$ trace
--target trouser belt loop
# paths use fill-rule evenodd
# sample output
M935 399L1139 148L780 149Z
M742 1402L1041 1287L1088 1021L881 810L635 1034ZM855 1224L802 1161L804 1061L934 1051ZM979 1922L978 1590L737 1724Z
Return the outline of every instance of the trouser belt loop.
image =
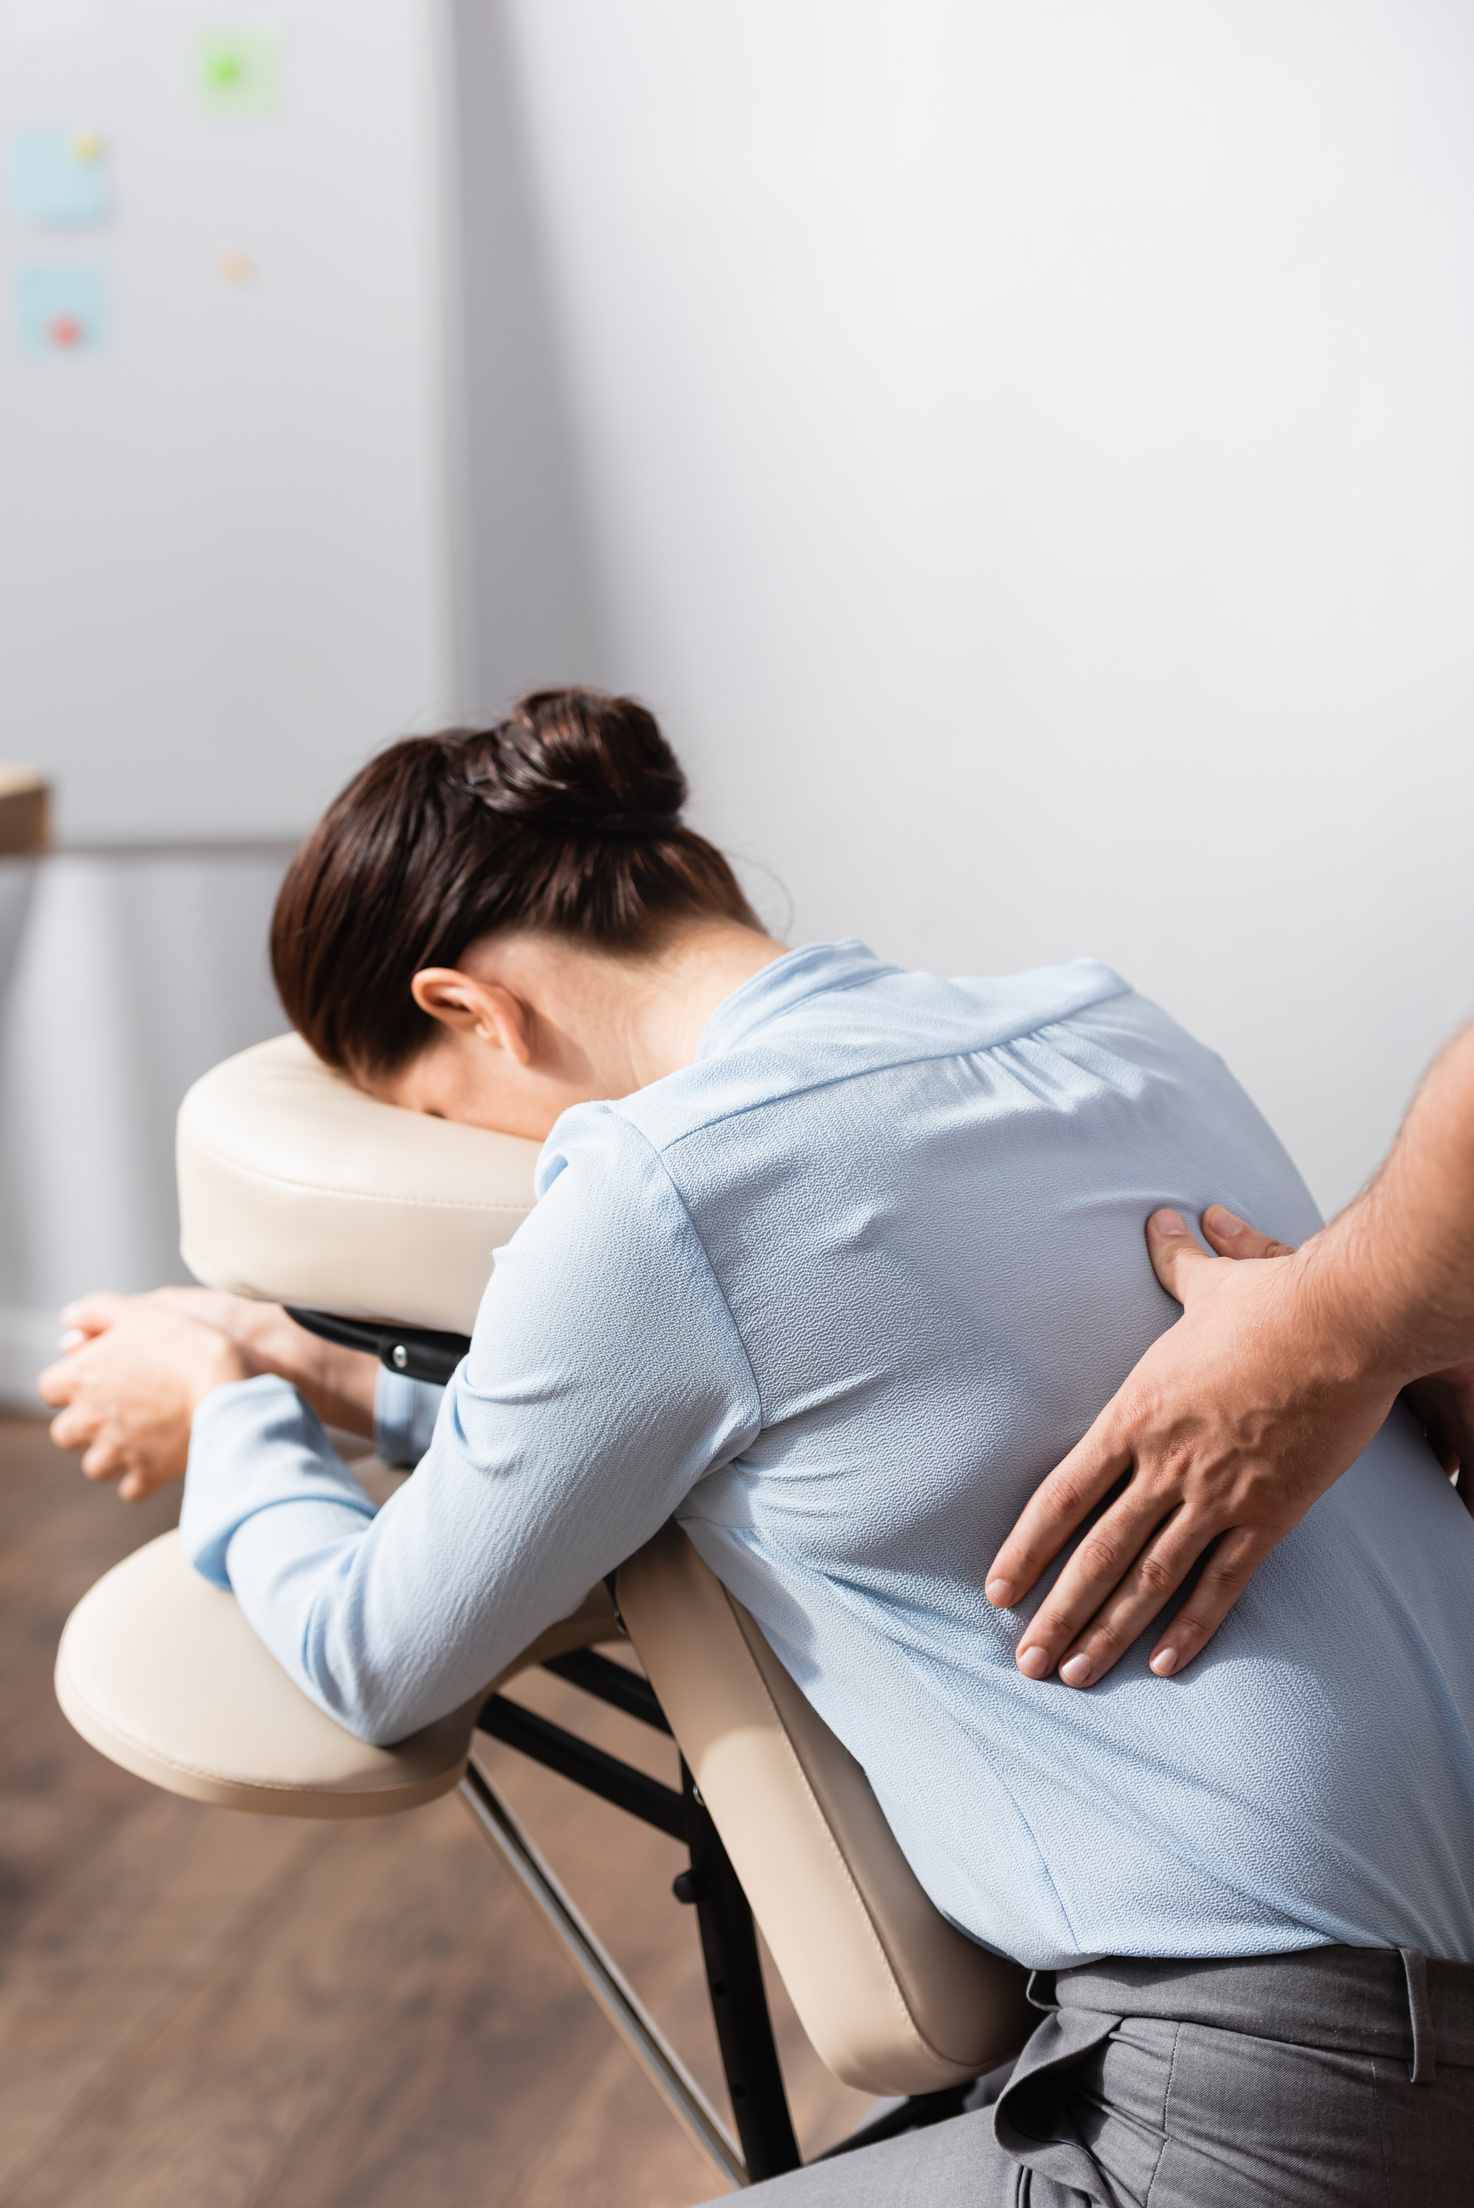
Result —
M1046 2012L1055 2012L1058 2007L1056 1991L1056 1971L1036 1969L1030 1972L1026 1988L1026 1998L1031 2006Z
M1435 2082L1437 2051L1428 1987L1428 1967L1426 1953L1414 1948L1404 1948L1400 1951L1406 1978L1413 2051L1410 2080L1413 2085L1430 2085Z

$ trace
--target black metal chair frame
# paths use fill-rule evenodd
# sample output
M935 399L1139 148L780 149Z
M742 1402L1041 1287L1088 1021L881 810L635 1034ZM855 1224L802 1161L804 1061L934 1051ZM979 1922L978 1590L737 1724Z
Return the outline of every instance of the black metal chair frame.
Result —
M475 1728L685 1845L690 1862L672 1882L676 1900L694 1908L720 2057L737 2136L735 2141L542 1858L503 1804L473 1757L460 1790L477 1823L503 1858L683 2127L734 2188L783 2174L802 2164L771 2024L752 1910L684 1758L677 1790L498 1692L488 1697ZM389 1370L444 1385L470 1346L467 1337L291 1309L294 1320L321 1337L377 1355ZM540 1668L668 1737L672 1731L648 1680L591 1648L548 1659ZM972 2084L968 2081L949 2089L908 2097L886 2108L819 2158L839 2155L959 2113Z
M678 1791L498 1692L490 1697L477 1718L477 1729L686 1845L690 1863L672 1882L676 1900L694 1908L720 2057L741 2152L742 2171L736 2182L753 2182L798 2168L801 2162L773 2033L753 1919L744 1891L684 1759ZM669 1737L670 1728L649 1681L592 1649L549 1659L541 1668ZM904 2099L827 2151L837 2155L960 2112L970 2084ZM484 1776L473 1768L470 1783L486 1787Z

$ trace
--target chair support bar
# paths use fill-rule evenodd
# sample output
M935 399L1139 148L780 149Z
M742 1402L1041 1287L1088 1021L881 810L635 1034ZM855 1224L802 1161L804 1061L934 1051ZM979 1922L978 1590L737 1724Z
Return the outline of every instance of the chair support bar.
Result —
M683 2127L735 2187L797 2170L802 2165L773 2034L752 1911L692 1774L682 1758L680 1793L502 1695L491 1696L478 1715L477 1728L688 1845L691 1866L673 1881L676 1899L695 1908L720 2055L741 2146L741 2153L621 1975L472 1760L460 1789L479 1825L500 1852ZM542 1667L660 1731L670 1731L652 1688L636 1674L587 1650L546 1660ZM826 2160L959 2114L973 2081L956 2086L897 2100L817 2158Z
M486 1702L476 1720L478 1728L679 1841L686 1838L686 1810L680 1793L498 1693Z
M414 1379L445 1385L470 1349L470 1338L456 1333L384 1322L350 1319L322 1311L286 1305L287 1316L306 1331L338 1345L373 1355L388 1369Z
M756 2182L797 2169L801 2162L771 2024L755 1928L749 1903L684 1758L681 1771L691 1869L676 1880L676 1897L695 1906L718 2043L738 2133L750 2178Z
M564 1655L544 1659L541 1667L669 1737L671 1728L647 1679L591 1649L580 1649Z
M605 2013L683 2129L734 2191L750 2183L742 2158L715 2111L533 1845L524 1836L473 1760L459 1790L481 1832L504 1860L524 1894L541 1915Z
M801 2165L773 2035L751 1909L689 1769L682 1760L680 1793L503 1696L493 1694L477 1717L477 1728L688 1845L691 1866L674 1880L675 1898L695 1908L718 2045L749 2182L780 2175ZM631 1699L651 1704L629 1710L665 1732L668 1728L649 1683L607 1660L583 1653L549 1660L543 1666L624 1709Z

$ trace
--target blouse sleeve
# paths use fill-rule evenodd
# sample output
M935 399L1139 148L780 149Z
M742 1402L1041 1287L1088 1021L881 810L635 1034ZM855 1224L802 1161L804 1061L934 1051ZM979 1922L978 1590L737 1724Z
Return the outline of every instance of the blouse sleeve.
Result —
M394 1741L468 1700L545 1627L576 1607L590 1587L657 1531L706 1472L735 1458L761 1428L761 1408L748 1359L703 1248L654 1148L608 1106L567 1114L542 1165L543 1199L496 1260L467 1357L443 1394L429 1447L415 1474L376 1515L317 1423L283 1382L257 1379L216 1389L196 1411L181 1528L196 1566L233 1587L255 1630L310 1697L351 1730L374 1742Z
M375 1374L374 1439L376 1454L385 1464L402 1469L414 1469L429 1448L445 1387L398 1373L381 1364Z

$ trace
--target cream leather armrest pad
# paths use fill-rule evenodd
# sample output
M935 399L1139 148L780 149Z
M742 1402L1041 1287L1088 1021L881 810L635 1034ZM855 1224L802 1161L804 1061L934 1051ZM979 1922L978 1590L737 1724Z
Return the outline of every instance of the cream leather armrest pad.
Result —
M147 1544L107 1573L75 1607L61 1636L55 1686L63 1712L82 1737L113 1761L166 1790L216 1805L275 1815L330 1819L379 1816L421 1804L455 1787L466 1765L475 1708L469 1706L388 1749L365 1744L318 1709L296 1686L255 1634L232 1595L209 1584L189 1563L174 1531Z
M212 1804L273 1815L336 1819L382 1816L426 1802L456 1786L466 1766L474 1717L483 1697L389 1749L367 1745L323 1713L302 1693L259 1640L232 1595L205 1581L188 1562L176 1532L147 1544L106 1574L78 1603L61 1636L55 1678L58 1701L77 1732L109 1759L168 1791ZM610 1598L601 1582L570 1616L553 1624L511 1663L493 1686L550 1657L621 1635Z
M183 1256L195 1276L209 1286L269 1301L469 1334L493 1264L492 1251L512 1235L533 1206L538 1143L438 1119L379 1103L322 1064L297 1035L285 1035L224 1061L192 1086L179 1109L176 1152Z
M823 2060L844 2082L881 2095L930 2091L976 2075L1021 2045L1035 2021L1023 2000L1024 1972L972 1943L942 1917L921 1887L889 1829L864 1772L813 1710L748 1615L711 1572L678 1526L671 1524L619 1571L618 1598L624 1621L730 1856L805 2030Z

